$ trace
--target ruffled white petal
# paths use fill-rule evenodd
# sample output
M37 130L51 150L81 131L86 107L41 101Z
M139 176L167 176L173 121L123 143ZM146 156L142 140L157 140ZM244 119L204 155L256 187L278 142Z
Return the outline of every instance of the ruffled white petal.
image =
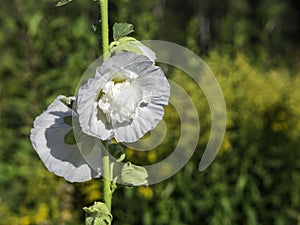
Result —
M150 102L147 106L143 107L139 107L137 113L137 117L129 124L125 126L118 126L114 127L114 136L117 141L120 142L132 143L137 141L142 137L149 131L155 128L157 125L161 120L164 114L164 110L162 105L156 105Z
M164 114L164 110L163 105L167 105L170 93L170 88L167 79L163 76L161 71L157 71L155 77L153 73L152 76L145 76L135 81L135 90L141 90L142 92L141 98L135 101L138 102L138 106L136 109L135 117L131 123L126 125L121 124L117 124L113 126L114 134L115 139L119 142L127 142L129 143L138 141L142 137L149 131L155 128L162 118Z
M112 113L111 117L113 126L116 123L130 122L135 118L135 114L137 106L139 102L143 97L143 93L140 87L136 85L133 84L122 92L122 94L118 96L115 100L112 105L113 111L112 109Z
M112 136L112 130L108 127L104 116L101 112L99 114L97 100L99 93L103 87L106 82L111 78L111 74L103 74L105 75L91 79L83 86L79 89L77 99L77 112L79 116L79 122L82 129L86 134L94 136L99 138L103 140L109 140Z
M119 74L117 73L123 74L122 70L125 69L133 72L137 74L138 75L149 68L154 65L154 62L150 60L146 57L142 55L138 55L134 53L129 52L125 52L118 55L113 56L104 62L101 66L97 68L95 77L101 77L105 75L105 74L109 74L112 78L112 76L116 76Z
M152 50L141 43L142 42L137 41L137 45L140 50L142 51L143 55L144 55L150 59L150 60L155 61L156 61L156 55Z
M101 175L101 159L95 167L97 171L95 171L88 165L76 144L73 145L65 143L65 137L73 128L64 122L64 118L68 116L75 116L73 111L59 100L66 97L64 96L58 96L48 108L48 109L35 119L34 126L31 130L30 138L33 146L36 151L48 170L59 176L64 177L67 181L74 182L83 182L99 176ZM86 145L91 146L91 143L96 143L95 140L85 134L81 133L80 136L81 147ZM90 149L84 149L87 152L92 150Z

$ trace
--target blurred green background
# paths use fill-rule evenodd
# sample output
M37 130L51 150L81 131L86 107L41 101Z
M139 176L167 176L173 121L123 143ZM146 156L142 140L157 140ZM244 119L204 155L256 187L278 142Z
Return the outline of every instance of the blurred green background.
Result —
M227 106L227 132L219 156L205 172L199 172L197 167L208 139L210 122L210 112L204 96L193 82L178 70L167 75L183 86L192 97L200 113L201 134L196 152L190 161L178 174L166 181L149 187L127 188L121 187L115 192L113 200L113 224L132 225L191 225L197 224L220 225L256 225L260 224L289 225L300 225L300 88L300 44L298 40L300 35L300 2L296 0L185 0L109 0L111 26L115 22L129 22L135 25L135 37L141 40L158 39L173 42L187 47L202 57L215 74L223 90ZM101 179L79 184L71 184L47 171L30 144L29 135L33 120L60 94L73 95L81 75L94 59L101 55L99 37L91 32L91 26L99 17L98 4L91 0L76 0L61 8L54 7L56 1L13 0L0 2L0 77L0 225L22 225L83 224L84 216L81 208L101 198ZM149 163L162 159L176 143L180 126L177 115L170 105L166 110L166 121L172 132L159 149L146 155L127 150L128 158Z

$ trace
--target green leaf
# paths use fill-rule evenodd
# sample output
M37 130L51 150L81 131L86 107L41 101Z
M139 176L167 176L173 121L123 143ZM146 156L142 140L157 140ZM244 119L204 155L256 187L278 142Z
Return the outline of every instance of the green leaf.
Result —
M134 32L133 25L128 23L115 23L113 27L113 37L114 41L116 41L123 37L124 37L133 32Z
M73 0L59 0L61 1L57 2L56 7L60 7L65 5L71 2Z

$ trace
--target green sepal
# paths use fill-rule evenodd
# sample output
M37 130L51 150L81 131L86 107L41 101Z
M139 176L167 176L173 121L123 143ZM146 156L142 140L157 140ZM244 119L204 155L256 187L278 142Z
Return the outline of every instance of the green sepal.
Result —
M112 194L117 188L117 184L118 176L114 177L111 183L111 188Z
M120 39L118 40L120 41L115 41L110 44L110 51L113 55L115 54L119 54L123 52L132 52L137 54L138 55L143 55L143 53L139 47L139 45L141 45L135 38L129 37L124 37Z
M71 2L73 0L59 0L61 1L57 2L56 7L60 7L65 5Z
M95 202L94 205L93 205L89 207L85 207L82 209L86 212L86 216L85 223L87 225L111 225L112 220L113 218L106 205L107 204L105 204L101 202Z
M73 107L73 105L75 101L75 97L71 96L73 97L65 97L60 99L60 101L64 104L69 108L72 109Z
M130 163L131 162L127 162L123 167L121 173L121 179L124 184L131 186L140 186L144 185L147 186L148 184L148 179L147 181L148 176L148 172L147 171L144 167L135 165Z
M113 37L114 41L117 41L122 38L133 32L134 32L133 25L128 23L115 23L113 26Z

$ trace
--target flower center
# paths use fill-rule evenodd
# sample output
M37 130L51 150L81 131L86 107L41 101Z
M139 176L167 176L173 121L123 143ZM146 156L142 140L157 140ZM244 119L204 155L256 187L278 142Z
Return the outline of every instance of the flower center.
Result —
M113 123L117 121L117 122L121 123L127 121L129 122L132 118L132 112L123 113L122 110L119 110L119 103L118 105L119 100L117 101L118 97L123 97L119 95L127 88L131 85L131 81L126 80L122 82L115 83L112 81L108 81L104 86L102 90L102 95L98 102L99 107L103 112L106 116L106 118L109 123L113 122Z

